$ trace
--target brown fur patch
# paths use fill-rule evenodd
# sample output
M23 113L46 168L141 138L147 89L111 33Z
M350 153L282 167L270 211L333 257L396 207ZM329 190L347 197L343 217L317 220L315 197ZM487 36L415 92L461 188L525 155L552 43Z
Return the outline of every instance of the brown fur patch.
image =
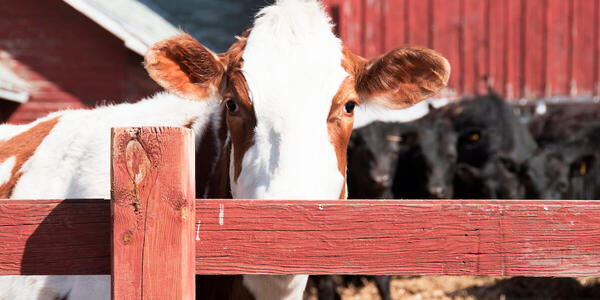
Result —
M217 56L211 52L190 36L185 33L157 43L150 48L145 56L145 67L151 77L160 85L167 90L181 97L193 100L200 100L212 96L217 91L224 73L224 66L219 60Z
M32 127L28 130L17 135L6 141L0 141L0 164L4 162L11 157L15 156L15 164L12 170L10 179L5 183L0 186L0 198L10 198L14 188L22 174L19 170L30 158L35 152L39 146L59 121L59 117L58 117L41 122Z
M234 176L233 180L237 180L241 172L243 158L247 150L252 146L254 137L254 132L257 122L254 109L249 96L246 82L241 72L233 72L228 75L229 85L224 95L224 99L232 99L239 107L237 113L227 113L227 126L229 130L233 151Z
M227 65L225 79L221 88L221 92L224 100L233 100L238 105L239 109L236 113L227 113L226 119L228 128L230 135L233 154L234 176L233 180L237 180L241 172L243 158L247 150L252 146L254 135L253 133L256 126L256 118L252 103L249 94L247 83L241 71L243 64L243 52L246 45L246 39L252 29L247 29L241 37L238 37L238 41L232 45L226 53L220 55Z
M328 130L330 141L334 148L338 162L338 169L346 181L347 153L347 148L349 139L352 131L354 119L353 113L349 114L344 111L345 104L349 101L354 101L358 103L358 96L355 90L353 77L349 76L342 83L333 99L327 122ZM340 199L346 199L345 183L340 195Z

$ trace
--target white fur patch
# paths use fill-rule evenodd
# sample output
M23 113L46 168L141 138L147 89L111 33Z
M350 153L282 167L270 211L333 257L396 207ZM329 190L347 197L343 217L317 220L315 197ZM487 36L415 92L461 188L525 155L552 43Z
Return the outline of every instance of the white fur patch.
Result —
M327 120L333 98L347 74L341 65L342 49L341 41L332 33L328 16L316 1L299 1L285 0L263 9L258 15L247 41L243 56L244 61L243 70L256 115L257 125L254 134L254 143L244 155L241 172L237 182L231 181L233 198L288 199L337 199L341 192L344 180L338 169L337 157L328 133Z
M275 276L269 275L244 275L243 279L243 283L253 295L256 300L301 300L306 284L309 275L279 275Z
M0 185L2 185L9 181L12 176L12 171L15 165L16 161L16 160L15 156L11 156L3 162L0 163Z

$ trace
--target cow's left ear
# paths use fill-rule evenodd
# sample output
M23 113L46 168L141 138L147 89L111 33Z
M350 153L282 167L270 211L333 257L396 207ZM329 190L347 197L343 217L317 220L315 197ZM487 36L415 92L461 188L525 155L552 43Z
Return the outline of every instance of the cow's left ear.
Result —
M160 85L168 91L186 99L195 100L201 100L211 98L218 92L220 84L224 74L225 66L220 57L209 50L193 38L186 34L182 34L157 43L148 50L145 56L145 67L151 77Z
M362 103L371 104L377 104L394 109L399 109L407 107L436 94L447 85L450 73L450 65L445 58L433 50L417 47L396 48L384 55L359 64L355 67L356 90Z

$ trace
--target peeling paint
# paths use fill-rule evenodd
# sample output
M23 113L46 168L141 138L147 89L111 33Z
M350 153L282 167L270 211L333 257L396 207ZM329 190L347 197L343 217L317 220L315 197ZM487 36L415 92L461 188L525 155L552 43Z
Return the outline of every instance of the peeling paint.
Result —
M224 223L223 218L224 220L224 206L223 204L219 204L219 225L223 225Z
M198 221L197 225L196 236L196 241L200 241L199 231L200 229L201 221Z

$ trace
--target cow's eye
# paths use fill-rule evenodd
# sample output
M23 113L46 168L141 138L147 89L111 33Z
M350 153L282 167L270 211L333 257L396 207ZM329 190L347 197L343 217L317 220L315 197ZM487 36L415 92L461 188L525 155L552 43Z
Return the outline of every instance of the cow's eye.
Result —
M354 109L356 105L356 102L354 101L348 101L344 106L344 112L349 114L353 113Z
M227 99L229 100L226 100L225 104L229 112L232 113L239 111L237 110L239 109L237 104L231 99Z
M398 140L396 141L400 144L405 145L410 145L414 143L416 139L416 134L414 133L406 133L401 135L400 135Z
M593 166L594 160L595 160L593 156L589 155L582 158L576 162L572 165L572 175L573 173L578 176L583 176L588 174L592 168Z
M588 167L586 162L585 161L581 161L583 162L580 162L579 166L578 170L579 168L579 173L580 175L584 175L587 174Z
M471 132L468 137L468 140L471 142L477 142L480 138L481 137L479 132Z

